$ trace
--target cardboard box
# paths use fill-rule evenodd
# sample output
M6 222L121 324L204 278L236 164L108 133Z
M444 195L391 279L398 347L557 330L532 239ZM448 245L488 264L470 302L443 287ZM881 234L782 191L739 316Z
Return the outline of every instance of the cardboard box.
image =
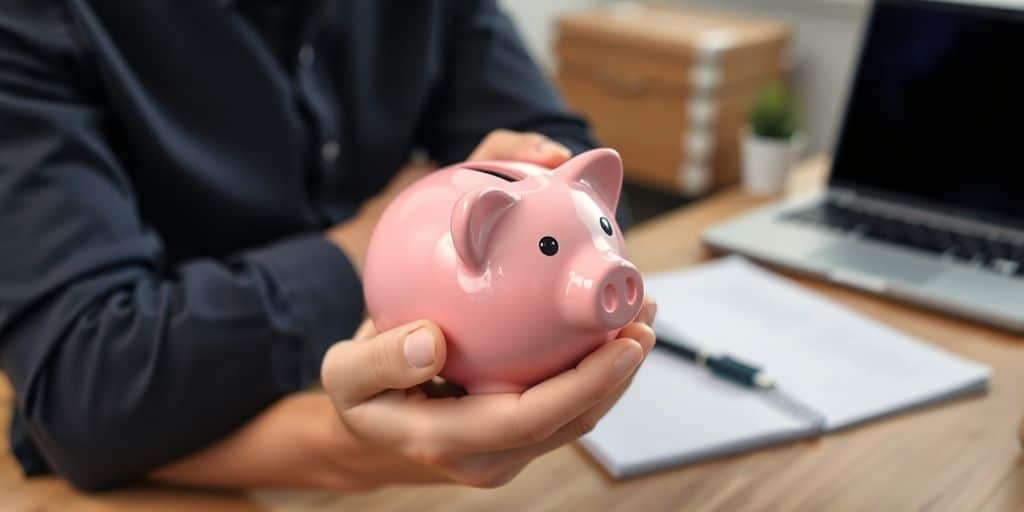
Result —
M644 4L618 3L564 17L559 23L556 53L559 61L556 82L569 105L590 120L601 142L622 152L627 171L626 180L685 195L697 195L739 181L740 146L747 108L761 84L783 76L791 31L785 24Z

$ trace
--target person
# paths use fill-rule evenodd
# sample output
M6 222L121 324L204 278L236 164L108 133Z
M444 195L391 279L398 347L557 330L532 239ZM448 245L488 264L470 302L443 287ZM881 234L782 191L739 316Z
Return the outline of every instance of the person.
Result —
M593 144L583 121L567 112L523 48L509 19L490 1L221 0L122 2L111 0L13 0L0 7L0 361L16 395L10 431L12 451L27 475L56 472L81 489L97 490L143 479L182 485L225 487L312 487L355 490L396 482L452 482L480 486L501 485L535 458L587 432L618 398L653 342L653 303L612 340L571 369L520 394L434 397L428 386L446 361L443 333L427 319L382 333L364 321L360 276L367 240L382 209L404 186L437 166L468 159L522 159L552 168ZM324 391L311 389L322 375Z

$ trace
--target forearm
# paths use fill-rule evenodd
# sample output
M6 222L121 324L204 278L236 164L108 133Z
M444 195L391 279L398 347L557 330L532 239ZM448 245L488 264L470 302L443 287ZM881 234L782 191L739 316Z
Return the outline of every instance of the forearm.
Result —
M398 456L387 447L377 448L354 436L339 419L338 413L325 393L319 390L294 394L284 397L231 435L196 453L151 472L148 477L155 482L196 487L235 489L270 488L309 488L356 492L380 486L382 482L430 483L444 481L442 474Z
M61 293L16 316L18 329L6 332L3 341L3 368L11 376L18 399L18 410L34 443L55 470L80 487L96 489L143 476L145 472L201 448L235 430L283 394L299 390L316 379L323 352L330 343L351 333L362 315L360 285L341 252L320 238L297 239L250 251L226 263L205 260L186 263L175 270L176 279L168 279L137 266L124 266L66 286Z
M321 488L350 490L364 487L358 479L345 474L331 455L343 442L346 434L327 396L321 392L312 391L285 396L229 436L198 452L153 471L149 476L152 481L177 485L220 488Z

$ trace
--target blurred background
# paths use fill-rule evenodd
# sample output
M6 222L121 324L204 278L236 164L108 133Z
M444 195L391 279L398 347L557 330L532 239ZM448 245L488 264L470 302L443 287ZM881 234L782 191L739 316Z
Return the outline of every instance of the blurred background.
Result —
M799 110L800 134L799 156L826 152L833 142L868 5L864 0L670 0L659 2L630 2L606 0L571 0L557 3L537 0L506 0L501 3L517 24L535 60L554 77L569 104L589 119L603 143L621 150L627 167L627 191L637 222L740 181L742 140L753 98L766 84L779 80L789 88ZM666 129L629 134L616 127L635 126L640 120ZM751 70L767 62L778 64L772 69Z

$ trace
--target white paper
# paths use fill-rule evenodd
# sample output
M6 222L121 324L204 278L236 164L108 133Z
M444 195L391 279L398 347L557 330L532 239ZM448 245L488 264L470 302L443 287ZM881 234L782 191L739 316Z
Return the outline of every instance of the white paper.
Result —
M653 350L635 377L631 387L598 426L582 440L582 444L616 477L624 477L652 470L734 452L812 433L813 426L760 398L749 390L714 377L704 370L676 356Z
M645 280L646 290L660 302L656 330L668 339L679 338L716 353L726 353L764 367L784 390L825 415L827 428L837 428L983 383L989 376L988 368L922 342L843 307L735 256L711 263L690 272L666 274Z
M680 340L718 354L724 353L764 368L786 394L824 416L827 431L986 387L990 369L922 342L840 306L738 257L729 257L686 271L645 276L645 291L658 300L659 310L655 328L661 338ZM756 441L789 438L808 424L775 408L752 391L715 379L705 370L670 355L654 352L638 375L632 388L584 443L614 474L624 467L640 471L723 452L754 446ZM628 436L631 430L650 434Z

